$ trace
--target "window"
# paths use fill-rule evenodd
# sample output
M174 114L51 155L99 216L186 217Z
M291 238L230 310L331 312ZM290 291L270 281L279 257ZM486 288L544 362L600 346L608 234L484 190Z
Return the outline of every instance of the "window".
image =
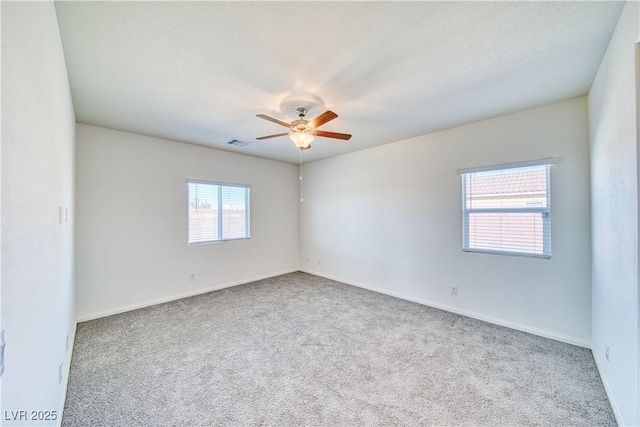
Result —
M460 171L462 176L463 210L463 251L546 257L551 257L550 209L550 159L545 160L496 168L482 168Z
M246 185L223 184L211 182L188 180L188 244L193 244L243 239L248 239L250 235L250 188Z

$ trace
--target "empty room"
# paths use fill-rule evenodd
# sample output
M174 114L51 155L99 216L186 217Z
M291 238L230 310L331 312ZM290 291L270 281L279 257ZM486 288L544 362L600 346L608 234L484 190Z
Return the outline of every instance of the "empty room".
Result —
M638 187L640 68L640 3L636 1L381 1L113 1L4 1L0 3L2 52L0 176L0 426L351 426L355 425L538 426L640 426Z

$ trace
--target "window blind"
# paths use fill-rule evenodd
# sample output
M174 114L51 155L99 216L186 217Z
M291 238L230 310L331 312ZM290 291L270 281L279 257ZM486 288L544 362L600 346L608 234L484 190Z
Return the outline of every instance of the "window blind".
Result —
M234 185L209 182L188 180L188 240L190 244L242 239L250 238L250 188L245 185Z
M550 166L546 164L533 166L481 171L462 174L463 198L463 250L468 251L551 257L550 179Z

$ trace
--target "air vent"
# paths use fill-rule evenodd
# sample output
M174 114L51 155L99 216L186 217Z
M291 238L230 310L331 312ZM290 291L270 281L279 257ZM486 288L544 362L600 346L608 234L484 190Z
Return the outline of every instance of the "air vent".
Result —
M238 146L243 147L247 146L251 144L251 142L238 140L236 139L234 139L230 141L229 140L228 144Z

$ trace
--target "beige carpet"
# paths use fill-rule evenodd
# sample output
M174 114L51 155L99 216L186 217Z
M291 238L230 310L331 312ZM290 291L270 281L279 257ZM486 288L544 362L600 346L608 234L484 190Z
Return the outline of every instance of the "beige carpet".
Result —
M302 273L294 273L195 297L79 324L63 421L63 426L229 426L252 425L292 426L411 425L490 425L593 426L616 425L590 351Z

